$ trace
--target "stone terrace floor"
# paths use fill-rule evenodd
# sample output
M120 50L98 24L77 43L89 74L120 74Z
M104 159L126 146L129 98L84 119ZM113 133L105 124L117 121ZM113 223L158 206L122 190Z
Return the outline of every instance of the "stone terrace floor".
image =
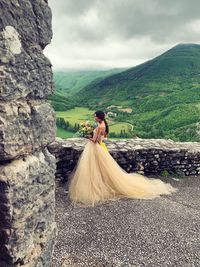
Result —
M150 200L123 199L104 203L95 207L87 208L78 207L71 204L67 195L65 188L57 188L56 197L57 206L56 211L56 218L58 225L58 234L52 260L52 267L76 267L80 266L89 267L115 267L122 266L141 267L145 266L152 267L176 267L196 267L200 266L200 176L196 177L186 177L178 181L167 178L160 178L179 188L179 191L170 195L163 196Z

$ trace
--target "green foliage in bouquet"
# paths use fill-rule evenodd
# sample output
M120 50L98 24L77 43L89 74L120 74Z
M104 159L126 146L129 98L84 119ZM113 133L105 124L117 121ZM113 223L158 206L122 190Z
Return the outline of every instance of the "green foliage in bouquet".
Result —
M87 138L91 137L92 139L93 135L93 132L97 125L91 122L91 121L87 121L82 123L81 122L79 130L72 136L75 137L82 137Z

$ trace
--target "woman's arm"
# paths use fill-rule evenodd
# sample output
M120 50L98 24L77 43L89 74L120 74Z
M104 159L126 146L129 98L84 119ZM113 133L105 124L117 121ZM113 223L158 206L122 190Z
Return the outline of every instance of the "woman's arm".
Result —
M101 132L101 128L99 127L98 126L94 132L94 134L92 138L88 138L95 143L99 141L101 136L100 134Z

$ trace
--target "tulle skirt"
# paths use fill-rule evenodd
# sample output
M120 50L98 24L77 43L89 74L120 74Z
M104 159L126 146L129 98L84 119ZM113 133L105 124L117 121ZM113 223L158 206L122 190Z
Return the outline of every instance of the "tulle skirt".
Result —
M177 191L177 188L172 187L172 185L155 178L149 178L138 173L127 173L115 160L110 154L106 145L104 142L99 143L95 143L89 140L88 141L83 151L80 156L76 166L69 176L69 184L68 186L69 196L72 202L83 204L86 206L94 206L95 203L99 203L108 200L114 200L125 197L127 198L146 199L151 199L159 196L163 194L170 194Z

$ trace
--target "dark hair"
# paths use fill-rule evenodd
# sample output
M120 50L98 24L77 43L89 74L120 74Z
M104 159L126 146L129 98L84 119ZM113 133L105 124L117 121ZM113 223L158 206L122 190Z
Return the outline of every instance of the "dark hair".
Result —
M110 133L109 132L109 127L107 122L105 118L105 114L102 110L98 110L94 113L96 116L97 117L105 122L106 129L104 130L106 130L106 134Z

